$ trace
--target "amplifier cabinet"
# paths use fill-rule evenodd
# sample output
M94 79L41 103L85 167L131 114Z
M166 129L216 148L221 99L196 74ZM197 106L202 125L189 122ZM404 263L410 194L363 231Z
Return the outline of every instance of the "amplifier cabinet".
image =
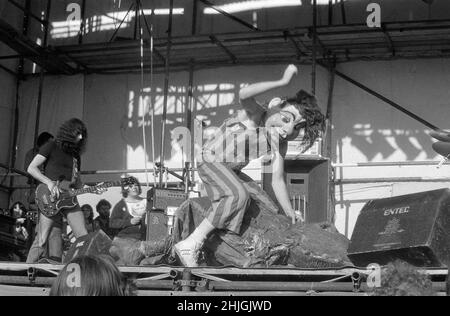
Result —
M147 192L147 197L148 203L147 203L146 226L147 227L146 236L146 241L159 241L164 239L168 236L172 234L172 232L174 221L175 210L188 198L188 194L180 190L167 189L153 188Z

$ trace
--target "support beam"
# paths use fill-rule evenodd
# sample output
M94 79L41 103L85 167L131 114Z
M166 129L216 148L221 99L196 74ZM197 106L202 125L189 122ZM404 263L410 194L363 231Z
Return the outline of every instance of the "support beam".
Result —
M326 157L330 157L329 158L331 162L333 151L332 139L333 109L333 99L335 83L335 72L336 64L337 63L333 62L329 69L329 91L327 104L326 121L326 132L324 141ZM329 204L328 202L327 218L330 222L334 222L335 218L335 186L329 185L328 198ZM334 173L331 164L329 164L329 173L328 183L331 184L334 182Z
M8 173L15 173L20 175L21 176L22 176L30 178L31 176L27 173L21 170L14 168L12 168L2 163L0 163L0 168L2 168L8 170Z
M346 17L345 5L344 2L346 0L341 0L340 2L341 14L342 18L342 22L344 25L347 24Z
M198 1L200 0L193 0L193 5L192 20L192 24L191 35L196 35L197 31L197 27L198 9Z
M0 60L4 60L17 59L24 57L20 55L8 55L6 56L0 56Z
M210 38L212 42L213 43L222 49L230 58L234 64L237 62L237 59L235 55L225 46L223 44L216 36L212 35L211 34Z
M145 13L144 15L144 10L142 6L139 1L142 16L144 20L145 25L148 33L151 39L153 38L153 32L152 28L149 24L147 20ZM156 56L161 60L164 65L165 63L165 58L158 50L153 47L153 51ZM154 8L152 11L152 20L154 16ZM150 43L149 43L150 45L152 44Z
M329 0L328 3L328 25L333 25L333 0Z
M312 49L312 70L311 77L312 87L311 91L314 96L316 93L316 76L317 54L317 0L313 0L313 19L312 36L312 40L313 44Z
M45 71L42 67L40 70L39 83L38 98L37 102L36 117L34 133L34 144L33 148L38 148L37 144L40 126L40 120L42 104L43 91L44 85L45 75ZM44 27L44 32L43 47L45 50L47 46L49 29L48 25ZM46 17L47 19L50 15L52 4L52 0L47 0Z
M386 27L383 23L382 28L383 34L386 40L388 47L391 52L393 57L395 57L396 53L395 49L394 44L390 35L386 28Z
M80 46L83 42L83 38L85 31L86 23L85 19L86 5L86 0L82 0L81 9L81 18L80 29L78 39L78 43Z
M75 70L63 61L52 51L38 45L27 37L18 32L15 28L0 18L0 40L19 54L25 56L30 60L51 73L63 73L69 75L74 74Z
M163 186L164 167L165 155L165 137L167 116L168 98L169 87L170 65L170 61L172 41L173 14L174 0L170 0L169 18L168 27L167 49L166 53L165 64L164 94L163 112L162 119L161 143L160 162L159 172L160 171L159 187Z
M240 19L233 15L228 13L225 11L219 8L207 0L198 0L207 6L210 7L218 12L223 15L240 24L252 30L259 31L259 29L253 25Z
M16 73L12 70L2 65L0 65L0 69L6 72L15 77L16 77L19 75Z
M126 14L122 20L119 25L115 30L109 41L109 43L113 42L115 39L117 34L125 21L130 13L133 9L136 4L133 2L130 6ZM137 16L136 17L137 19Z
M297 53L297 59L300 60L302 56L304 57L308 57L308 56L301 48L299 44L289 31L287 31L287 30L283 32L283 34L285 38L290 40L294 47ZM304 42L299 41L305 49L306 50L307 50L306 47L303 43Z
M39 22L41 25L45 26L49 24L50 23L46 20L44 20L37 16L33 14L29 8L26 8L21 5L15 1L13 0L6 0L10 3L17 8L23 11L24 13L25 14Z
M12 132L13 137L11 149L10 162L10 166L13 167L15 166L17 158L17 149L19 129L20 111L19 112L20 96L20 91L21 81L24 74L25 60L22 56L18 62L17 69L18 76L16 80L16 89L14 115L13 125ZM30 22L30 18L29 13L31 9L31 0L25 0L25 11L23 16L22 27L22 35L27 38ZM14 178L11 178L9 185L12 189L15 184Z
M359 82L336 70L336 75L348 82L358 87L381 100L410 117L426 126L431 129L437 131L441 130L441 129L422 118L408 110L402 106L382 95L373 90ZM327 66L320 63L323 67L327 68Z
M332 157L332 129L333 107L333 98L335 83L335 69L336 65L334 64L329 67L329 90L327 103L326 120L326 127L325 142L324 146L326 157Z

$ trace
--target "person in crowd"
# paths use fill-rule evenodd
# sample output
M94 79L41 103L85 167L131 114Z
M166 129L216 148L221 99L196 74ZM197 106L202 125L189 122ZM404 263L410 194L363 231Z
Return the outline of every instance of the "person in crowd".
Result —
M110 257L104 256L78 256L64 267L53 284L50 292L50 296L136 296L136 287L130 282L125 277L116 266Z
M110 226L110 217L111 203L104 199L101 199L96 206L96 210L99 215L95 218L94 223L95 230L101 229L104 232L112 239L114 238L115 232Z
M257 185L240 171L251 161L262 157L265 171L272 174L272 187L282 211L290 218L293 224L303 218L293 210L284 177L284 158L287 153L287 142L301 136L306 148L310 148L325 129L325 118L317 104L316 98L303 90L299 91L294 98L273 98L267 106L260 105L254 97L280 87L287 86L298 72L298 67L289 64L280 80L256 83L242 88L239 93L242 109L224 122L213 138L204 145L201 161L198 165L198 172L213 206L206 217L188 237L174 246L174 251L184 266L195 267L199 264L197 259L206 239L213 233L224 230L236 235L240 234L244 214L250 202L250 198L262 200L269 209L278 210L278 206Z
M12 262L13 261L23 262L26 258L29 246L28 242L30 238L29 237L33 229L31 221L27 219L27 210L24 204L20 202L15 202L11 207L8 212L8 216L15 219L15 224L14 228L13 233L14 238L22 242L25 242L25 248L20 247L15 249L10 253Z
M82 213L83 211L86 226L86 230L90 233L94 232L96 229L95 230L94 216L94 212L92 206L88 204L85 204L81 206Z
M16 219L15 234L16 237L25 241L29 239L28 222L26 216L27 211L23 203L19 202L17 202L12 205L10 212L11 216Z
M53 199L57 200L60 196L61 190L58 184L61 181L69 181L72 188L82 188L82 184L80 176L81 156L84 152L87 141L87 129L84 123L75 117L63 123L59 129L55 140L48 142L39 149L39 151L30 164L27 170L30 175L35 179L48 187ZM73 208L59 212L55 216L49 217L40 211L39 220L35 242L28 255L27 263L34 263L39 261L45 254L45 247L48 241L53 227L58 227L61 231L63 217L65 217L76 238L82 237L88 233L86 229L83 213L78 203ZM57 260L62 256L62 241L60 236L61 245L58 248ZM96 193L100 194L105 191L99 188ZM46 166L44 172L42 172L42 166Z

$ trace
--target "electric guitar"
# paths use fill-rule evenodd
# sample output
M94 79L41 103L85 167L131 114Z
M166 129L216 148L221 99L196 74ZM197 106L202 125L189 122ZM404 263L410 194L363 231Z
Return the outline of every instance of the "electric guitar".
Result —
M130 178L124 178L120 181L110 182L106 182L99 185L81 189L76 189L70 188L70 182L66 181L58 182L57 185L60 191L60 194L58 198L52 195L47 185L41 184L37 187L35 197L36 195L36 203L39 209L45 216L50 218L56 215L61 211L74 208L78 204L75 198L79 195L90 193L95 193L100 189L106 189L110 187L123 185L124 186L134 183Z

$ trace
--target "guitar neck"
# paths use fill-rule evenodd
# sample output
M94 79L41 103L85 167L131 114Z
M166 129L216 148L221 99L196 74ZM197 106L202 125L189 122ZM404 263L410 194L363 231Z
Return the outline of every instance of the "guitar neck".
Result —
M90 193L94 193L100 188L108 188L116 186L121 186L121 181L116 181L112 182L106 182L102 184L85 188L80 189L76 189L72 191L71 191L70 195L73 196L75 196Z

